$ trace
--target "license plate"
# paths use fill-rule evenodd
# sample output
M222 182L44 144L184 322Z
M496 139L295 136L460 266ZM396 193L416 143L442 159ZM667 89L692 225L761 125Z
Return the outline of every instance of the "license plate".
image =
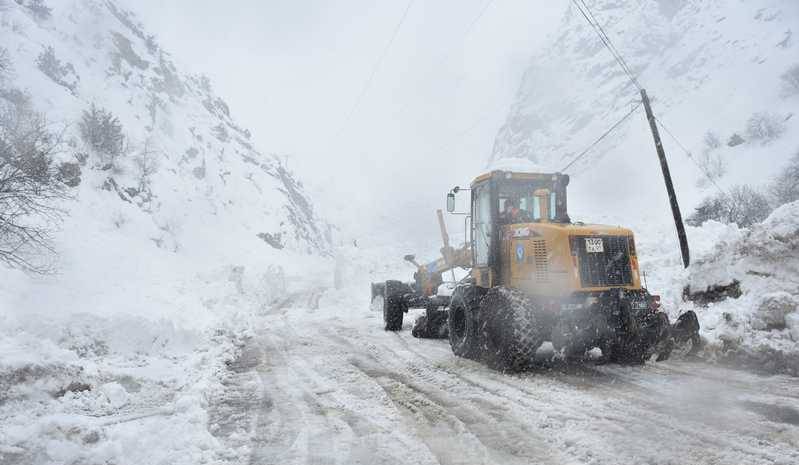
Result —
M603 253L604 251L603 240L600 238L586 238L585 240L586 252L591 253Z

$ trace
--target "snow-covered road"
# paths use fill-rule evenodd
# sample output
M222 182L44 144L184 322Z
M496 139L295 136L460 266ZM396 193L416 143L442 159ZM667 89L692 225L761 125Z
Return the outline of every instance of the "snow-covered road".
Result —
M605 464L799 464L799 380L789 377L756 375L695 362L673 361L637 367L607 366L559 366L519 375L500 374L472 361L454 357L446 341L414 339L409 333L412 317L406 318L405 330L397 334L382 331L378 314L364 310L333 311L319 303L321 292L296 294L259 317L255 334L231 366L224 393L211 403L210 430L252 464L479 464L582 463Z

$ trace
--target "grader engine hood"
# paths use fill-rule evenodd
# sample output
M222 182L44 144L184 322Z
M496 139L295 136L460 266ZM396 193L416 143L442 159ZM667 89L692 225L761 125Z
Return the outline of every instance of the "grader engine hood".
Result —
M579 291L599 291L611 288L641 289L641 285L638 270L638 265L632 231L624 228L599 225L585 225L528 223L504 226L504 256L508 257L503 270L511 285L532 293L560 297Z

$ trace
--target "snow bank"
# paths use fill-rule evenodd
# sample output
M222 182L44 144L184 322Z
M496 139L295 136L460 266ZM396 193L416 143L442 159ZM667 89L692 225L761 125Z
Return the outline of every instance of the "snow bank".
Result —
M682 313L689 310L695 311L700 321L700 332L705 344L702 356L709 361L742 364L751 369L799 375L799 311L796 306L799 301L799 201L779 207L764 221L749 228L709 221L698 227L686 227L693 262L687 270L683 268L676 232L666 210L661 214L650 213L637 219L630 217L580 215L579 210L572 218L598 223L627 225L634 231L641 270L645 276L646 286L652 293L661 295L663 307L673 321ZM740 282L741 296L703 305L685 299L684 293L687 286L694 292L706 290L708 286L729 285L735 281Z
M712 251L694 262L691 267L687 282L693 291L701 291L715 285L726 285L739 281L742 293L739 299L729 298L699 309L705 334L709 341L708 356L724 359L737 359L744 362L799 374L799 261L799 201L780 206L763 222L732 236L719 241Z
M157 321L130 314L64 313L47 307L38 309L17 308L15 313L0 311L0 463L122 463L166 463L190 463L207 462L224 453L224 449L208 431L205 409L206 396L218 388L219 373L225 369L224 361L234 357L237 346L235 334L246 334L246 318L233 319L213 331L183 328L165 314Z

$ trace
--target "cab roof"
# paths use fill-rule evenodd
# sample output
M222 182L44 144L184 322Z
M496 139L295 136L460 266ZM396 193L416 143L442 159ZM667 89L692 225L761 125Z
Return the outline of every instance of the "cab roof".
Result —
M505 179L518 180L554 180L558 177L563 176L567 176L560 173L544 173L522 172L515 171L493 170L477 177L471 182L472 187L476 184L483 182L494 177L500 177Z

